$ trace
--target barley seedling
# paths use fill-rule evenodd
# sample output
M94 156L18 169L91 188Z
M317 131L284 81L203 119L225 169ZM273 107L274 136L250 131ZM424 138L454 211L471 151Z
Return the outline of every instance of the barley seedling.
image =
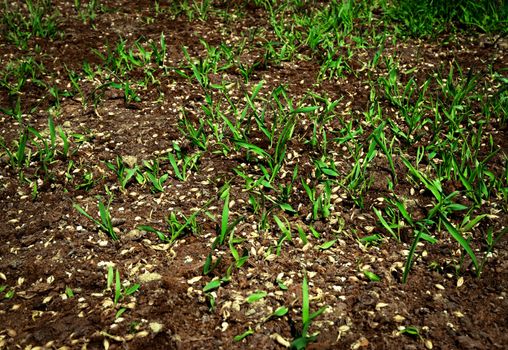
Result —
M139 170L137 166L133 168L126 168L125 164L121 156L116 156L116 164L110 162L106 162L106 166L116 174L120 184L122 190L125 190L128 184L134 177L138 175Z
M234 229L244 218L243 216L237 218L231 223L229 223L229 214L230 192L230 188L228 184L223 190L220 197L224 202L221 219L221 222L219 234L217 242L220 245L224 244L226 238L228 234L232 233Z
M111 215L109 211L109 208L105 206L103 202L100 199L98 203L99 211L100 221L94 218L89 214L78 204L73 204L73 206L78 212L97 225L101 231L102 231L112 238L114 241L119 239L114 229L112 224Z
M316 341L317 337L315 334L309 336L309 329L314 319L321 315L327 308L327 306L322 307L316 311L312 313L310 311L310 303L308 283L307 275L305 272L302 284L302 327L301 331L297 333L294 340L292 341L291 346L292 349L300 350L305 349L308 344Z
M168 229L169 236L164 232L147 225L141 225L137 227L139 230L143 230L151 233L155 233L160 240L167 243L172 244L177 240L189 232L193 234L197 234L199 230L197 222L197 216L204 210L203 208L193 213L193 214L188 217L181 213L180 214L183 220L182 222L173 211L166 220Z
M164 184L169 177L169 174L166 173L162 175L159 174L159 164L158 160L153 160L149 162L147 161L142 162L144 166L147 170L142 174L152 183L152 192L164 192Z

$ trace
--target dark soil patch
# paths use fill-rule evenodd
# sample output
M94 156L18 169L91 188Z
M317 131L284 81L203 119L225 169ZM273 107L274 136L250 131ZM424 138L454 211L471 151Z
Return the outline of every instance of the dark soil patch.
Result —
M0 296L0 348L95 349L273 349L287 347L302 330L302 280L308 275L311 313L326 305L328 309L313 322L309 332L318 336L307 349L504 349L508 343L508 240L500 240L488 259L481 278L476 278L469 259L443 227L431 226L438 243L420 245L407 284L401 284L403 267L415 233L409 226L401 228L400 244L381 226L372 208L385 208L392 194L404 202L414 220L424 219L436 202L431 192L411 178L398 152L393 158L398 180L392 189L392 170L381 151L369 164L365 188L353 189L342 182L354 167L354 146L345 137L356 130L355 144L363 146L362 160L378 124L366 116L376 100L386 119L400 120L399 113L376 82L387 75L389 58L396 58L400 67L403 85L412 77L420 85L435 74L446 77L452 64L473 72L479 81L474 91L486 100L502 90L491 78L496 74L507 74L503 47L476 33L447 34L432 40L387 40L380 65L373 69L366 66L378 51L369 37L365 48L349 38L342 55L352 48L351 68L340 77L319 79L323 58L304 45L290 59L279 61L267 54L265 42L278 40L265 9L250 1L212 2L207 19L190 18L180 2L163 2L139 1L102 1L94 20L81 20L72 2L53 1L61 34L51 39L35 37L28 40L28 49L20 49L4 34L0 38L2 76L10 65L31 58L44 66L14 94L3 85L0 91L0 135L9 147L19 141L23 128L8 112L19 98L23 122L48 137L48 116L52 116L72 142L68 156L60 153L44 168L34 141L28 146L35 158L19 171L0 149L0 285L5 287ZM247 115L255 126L254 114L264 115L269 126L290 103L322 106L318 114L299 114L275 188L259 186L246 191L248 181L238 174L243 171L255 180L262 176L266 161L234 143L236 136L220 116L220 111L230 122L239 119L253 90L263 80L263 86ZM490 155L489 136L498 152L487 162L493 178L506 176L506 118L494 110L488 125L464 121L465 138L484 132L479 154ZM479 258L484 257L487 230L501 231L507 224L506 194L489 187L489 199L477 206L474 213L491 215L472 230L472 245ZM210 84L229 86L227 93L198 84L181 48L203 63L209 55L200 38L212 47L227 46L236 54L234 64L210 74ZM300 180L315 184L319 195L324 192L323 177L317 178L315 161L326 155L340 176L332 179L330 216L312 219L313 207ZM118 58L118 42L135 51L159 44L163 32L167 45L163 66L150 62L123 72L98 54ZM225 185L230 185L230 222L242 217L233 233L237 252L250 258L238 268L228 245L212 246L220 228L224 200L220 196ZM146 177L143 184L132 178L124 189L106 162L114 165L119 155L128 168L147 169L158 161L158 176L169 175L159 192ZM173 244L159 240L157 234L136 228L145 224L166 232L171 214L189 217L199 209L193 232L188 226ZM114 242L74 208L76 203L97 219L98 197L108 205L119 240ZM420 145L437 144L436 135L424 127L419 142L404 141L389 127L385 134L414 163ZM118 270L124 291L137 282L140 290L113 303L115 292L107 287L108 265ZM275 147L264 132L245 121L239 126L253 144L274 154ZM197 159L184 181L176 175L167 154L180 154ZM338 103L312 144L314 118L325 117L324 102L311 96L316 93ZM472 208L473 203L462 183L451 179L443 182L446 195L459 190L457 202ZM281 187L290 186L295 167L299 173L286 201L297 213L280 206ZM282 243L279 255L277 249L282 233L272 215L291 226L293 238ZM481 123L485 123L482 98L467 104ZM207 148L201 149L198 139L184 137L189 127L204 132ZM444 104L449 103L436 80L427 90ZM206 112L211 98L215 110L210 113L221 128L215 135ZM215 278L223 279L220 287L206 294L202 288ZM245 299L258 290L268 294L252 304ZM80 92L71 85L69 71L78 73ZM207 275L203 272L209 256L218 264ZM290 310L282 317L268 317L282 305ZM242 76L242 65L254 67L247 82ZM365 244L360 239L379 233L377 243ZM297 226L309 235L306 246L298 237ZM258 210L252 206L252 199L268 198ZM461 212L448 216L459 225L465 214ZM125 81L131 84L138 99L127 95ZM238 342L233 339L251 328L253 334ZM364 270L380 276L378 283L367 279ZM47 87L59 88L59 102ZM433 170L426 157L419 166ZM89 65L96 76L87 76L85 66ZM403 329L418 329L418 334L402 333ZM270 213L264 226L263 211ZM227 66L225 56L218 61ZM311 227L320 235L314 238Z

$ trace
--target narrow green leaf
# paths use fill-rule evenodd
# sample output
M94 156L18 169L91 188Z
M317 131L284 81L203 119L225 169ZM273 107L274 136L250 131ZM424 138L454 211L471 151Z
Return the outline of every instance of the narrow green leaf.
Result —
M127 296L133 294L140 289L140 284L134 284L130 286L124 291L124 294Z
M332 169L328 168L322 168L321 170L325 175L333 177L338 177L341 175L338 172Z
M336 240L332 240L324 243L318 247L321 250L326 250L330 248L334 245L337 240L335 239Z
M311 321L310 318L309 291L308 288L307 276L305 272L302 285L302 321L304 325L309 323Z
M288 288L281 280L277 279L276 281L278 286L279 286L280 289L286 291L284 290L288 290Z
M204 286L203 291L205 293L216 289L220 287L221 283L221 280L212 280Z
M66 286L65 293L66 294L68 298L72 298L74 297L74 293L73 291L70 287Z
M280 206L280 208L286 212L293 214L297 214L297 212L290 204L286 203L282 203L278 205Z
M467 232L469 231L479 223L483 218L487 217L488 214L483 214L479 215L472 220L467 222L468 223L460 227L460 230L463 232ZM469 219L469 216L468 217Z
M413 259L417 245L423 233L422 231L418 230L417 230L407 258L403 273L402 280L403 283L406 283L407 279L407 277L411 268L413 261Z
M398 235L397 235L386 221L382 215L381 211L374 207L373 206L373 210L378 218L383 227L396 239L399 240Z
M407 327L406 327L399 332L402 334L406 334L414 336L419 336L420 334L418 328L417 328L413 326L409 326Z
M121 308L117 311L115 315L115 319L119 318L127 309L124 307Z
M329 306L324 306L322 307L310 315L310 320L313 320L324 312L328 307Z
M291 113L295 114L300 113L310 113L319 109L319 106L303 106L305 107L300 107L291 111Z
M382 279L379 276L372 272L367 270L363 270L364 275L371 281L376 282L380 281Z
M476 256L473 251L466 239L460 234L453 224L451 224L443 213L439 213L442 221L447 229L447 230L452 236L468 254L470 257L475 267L476 271L479 271L479 267L478 262Z
M254 330L250 329L241 334L234 337L234 341L237 342L241 341L242 340L248 336L254 334Z
M223 244L228 231L229 211L229 199L230 201L229 193L229 189L228 192L225 198L224 197L224 202L221 220L221 224L220 239L218 243Z
M267 160L271 160L271 156L265 151L259 147L241 140L233 140L233 142L239 146L248 150L258 155Z
M13 289L9 290L9 291L5 293L4 298L7 299L11 299L13 298L15 294L15 290Z
M246 298L246 301L249 303L253 303L264 298L267 294L267 292L263 291L259 291L261 292L256 292L251 294L251 295Z
M82 207L77 204L73 204L73 207L81 214L98 225L101 226L101 223L97 220L88 214Z

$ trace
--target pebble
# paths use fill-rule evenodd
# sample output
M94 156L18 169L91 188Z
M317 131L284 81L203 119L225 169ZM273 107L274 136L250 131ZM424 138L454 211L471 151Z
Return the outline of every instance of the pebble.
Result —
M270 335L270 338L274 339L276 342L285 347L289 348L291 345L291 343L279 334L277 333L273 333L275 334Z
M164 325L160 323L154 322L150 322L149 325L150 330L154 333L159 333L164 327Z
M138 278L139 282L142 283L146 283L159 280L163 277L158 273L153 272L151 273L147 273L141 274Z

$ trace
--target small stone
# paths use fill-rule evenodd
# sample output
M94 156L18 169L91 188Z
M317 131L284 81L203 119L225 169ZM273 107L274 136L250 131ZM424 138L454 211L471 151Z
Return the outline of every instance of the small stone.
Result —
M285 347L289 348L291 345L291 343L279 334L277 333L270 335L270 338L274 339L276 342Z
M194 277L188 280L187 281L188 284L193 284L197 282L202 279L202 276L197 276L195 277Z
M160 323L154 322L150 322L149 325L150 330L154 333L159 333L164 327L164 325Z
M140 283L149 283L149 282L161 280L162 276L158 273L153 272L151 273L145 273L139 276L138 279Z
M390 304L379 302L381 303L376 304L376 307L375 307L378 312L381 308L387 307Z
M134 168L137 163L138 160L137 157L128 155L122 157L123 162L129 166L130 168Z
M114 227L119 226L125 223L127 221L123 218L115 218L111 219L111 222Z
M137 229L132 229L134 230L131 230L124 235L122 235L122 238L129 241L136 241L140 239L144 236L144 233L141 231Z
M458 288L462 286L464 283L464 279L465 278L461 277L457 280L457 286Z
M393 318L394 322L400 323L404 321L405 319L406 318L400 315L395 315Z
M347 325L343 325L338 328L339 332L344 333L350 330L350 327Z
M138 333L137 332L136 337L140 338L145 337L149 335L149 332L145 331L142 331Z
M369 340L364 337L359 338L356 342L351 345L351 349L355 350L361 348L365 348L369 346Z

